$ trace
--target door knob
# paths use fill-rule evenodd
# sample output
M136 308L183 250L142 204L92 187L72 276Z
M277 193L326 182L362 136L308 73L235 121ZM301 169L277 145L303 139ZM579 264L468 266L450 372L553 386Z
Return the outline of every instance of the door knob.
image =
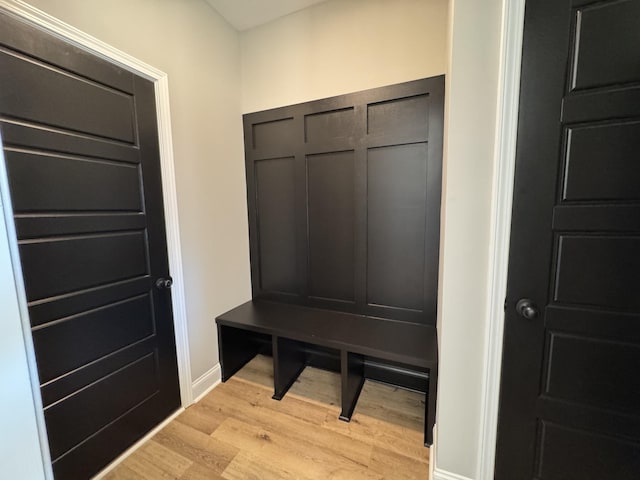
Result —
M173 281L171 277L160 277L155 283L156 288L161 290L165 289L169 289L173 286Z
M517 313L526 319L533 320L539 316L539 311L537 307L533 302L533 301L529 299L523 298L518 301L516 305L516 309Z

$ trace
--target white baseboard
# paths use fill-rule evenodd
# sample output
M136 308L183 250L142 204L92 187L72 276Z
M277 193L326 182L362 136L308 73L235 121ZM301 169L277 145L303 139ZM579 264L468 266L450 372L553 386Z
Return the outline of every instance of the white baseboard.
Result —
M472 480L471 478L456 474L443 470L441 470L436 467L434 468L432 480Z
M195 380L192 385L192 396L194 400L194 404L200 400L221 382L221 369L219 363Z
M139 448L184 411L184 408L180 407L180 408L133 445L97 474L91 480L101 480L114 469L131 455Z
M435 480L434 472L435 470L436 455L437 437L437 422L433 428L433 443L429 449L430 450L429 455L429 480Z

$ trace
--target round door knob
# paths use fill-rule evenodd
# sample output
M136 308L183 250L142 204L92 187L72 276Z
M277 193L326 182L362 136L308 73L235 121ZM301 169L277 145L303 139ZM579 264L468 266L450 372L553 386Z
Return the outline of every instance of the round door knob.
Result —
M157 288L161 290L165 289L169 289L173 286L173 281L171 277L162 277L157 280L155 284L156 288Z
M518 314L525 318L529 320L533 320L539 316L539 311L536 305L529 299L520 299L516 305L516 310Z

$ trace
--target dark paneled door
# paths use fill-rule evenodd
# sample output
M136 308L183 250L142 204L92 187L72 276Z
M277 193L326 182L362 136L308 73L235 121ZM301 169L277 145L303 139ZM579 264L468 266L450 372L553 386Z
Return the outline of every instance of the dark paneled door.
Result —
M582 480L595 479L634 480L640 478L640 227L640 0L528 0L526 7L519 131L506 315L496 479Z
M152 83L0 13L0 123L40 380L54 473L57 479L87 479L180 406L170 291L156 287L157 280L169 276L165 236L154 91Z

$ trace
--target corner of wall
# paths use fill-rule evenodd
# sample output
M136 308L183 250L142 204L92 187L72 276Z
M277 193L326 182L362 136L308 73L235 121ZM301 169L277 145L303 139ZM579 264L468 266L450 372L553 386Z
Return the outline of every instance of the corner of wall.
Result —
M195 380L192 384L192 393L193 403L197 403L218 385L221 383L221 370L220 365L218 362L217 364Z

